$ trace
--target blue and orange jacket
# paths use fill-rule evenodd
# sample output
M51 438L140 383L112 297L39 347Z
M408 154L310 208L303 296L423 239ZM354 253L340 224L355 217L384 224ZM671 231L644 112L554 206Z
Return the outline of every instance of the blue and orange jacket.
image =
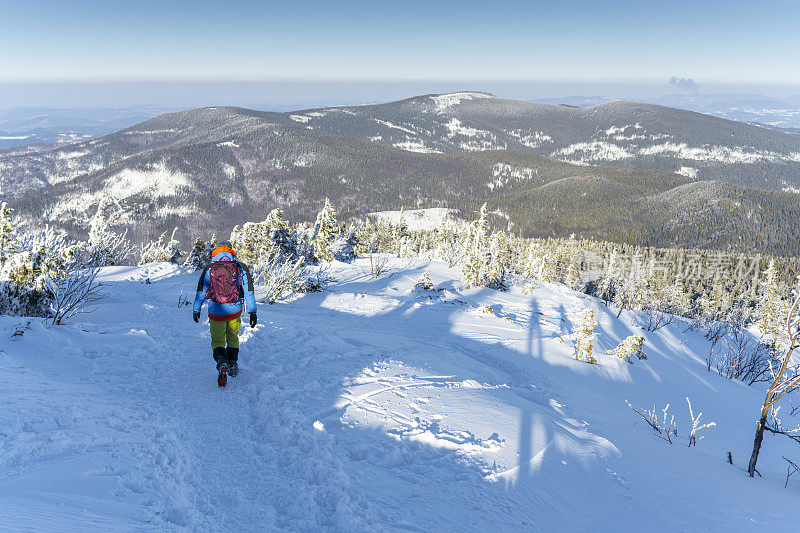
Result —
M244 263L238 262L239 267L237 282L242 296L238 301L230 303L218 303L209 300L208 311L209 319L214 321L231 320L240 316L246 303L247 312L255 313L257 309L254 293L254 285L252 275L248 267ZM210 286L210 266L203 270L198 283L193 309L196 312L200 312ZM237 260L235 252L227 246L220 246L213 251L212 262L223 260Z

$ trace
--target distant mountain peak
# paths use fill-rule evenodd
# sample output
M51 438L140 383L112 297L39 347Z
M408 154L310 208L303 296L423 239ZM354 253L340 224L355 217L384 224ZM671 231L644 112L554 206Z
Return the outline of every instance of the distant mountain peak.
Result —
M470 100L486 98L499 98L494 95L486 92L472 91L466 91L462 92L458 92L435 95L430 96L436 106L436 112L439 113L449 108L460 104L464 100Z

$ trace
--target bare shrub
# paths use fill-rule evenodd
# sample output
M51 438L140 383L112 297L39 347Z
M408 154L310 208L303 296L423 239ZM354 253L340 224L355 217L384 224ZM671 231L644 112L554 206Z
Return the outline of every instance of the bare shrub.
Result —
M644 410L640 411L636 409L626 399L626 403L630 409L641 417L655 433L658 437L672 444L672 436L677 437L677 429L673 415L668 415L669 404L666 404L665 408L661 411L662 415L660 419L655 407L649 410Z
M729 334L723 338L723 346L716 357L716 369L720 375L729 379L735 379L743 381L748 385L761 381L771 381L770 369L780 363L775 356L775 352L770 345L765 344L755 337L748 331L740 327L734 327L729 330Z
M101 268L93 266L84 267L77 263L70 270L65 277L47 279L47 287L52 295L50 306L50 315L46 321L52 325L60 325L77 314L89 313L96 309L88 307L107 297L102 290L102 284L96 280Z

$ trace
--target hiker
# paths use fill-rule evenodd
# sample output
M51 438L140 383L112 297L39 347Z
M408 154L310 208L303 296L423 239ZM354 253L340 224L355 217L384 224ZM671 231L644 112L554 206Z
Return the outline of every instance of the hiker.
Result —
M227 372L234 378L238 373L238 361L239 343L238 334L241 324L241 316L244 303L249 313L250 326L255 327L257 323L257 311L254 293L253 278L249 268L243 263L238 261L230 242L224 240L212 251L212 263L204 269L198 283L193 309L193 320L199 322L201 308L207 298L209 301L208 312L212 342L213 357L217 364L217 369L220 373L220 386L224 386L224 376Z

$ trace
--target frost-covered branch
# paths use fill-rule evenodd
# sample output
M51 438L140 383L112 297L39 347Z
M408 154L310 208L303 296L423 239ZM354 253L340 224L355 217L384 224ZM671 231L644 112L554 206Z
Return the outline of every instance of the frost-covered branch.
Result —
M716 423L712 422L700 425L700 421L702 416L702 411L696 417L693 413L691 402L687 396L686 398L690 414L691 424L691 428L688 443L689 447L696 445L697 441L702 439L704 436L697 437L700 431L704 429L716 426Z
M654 431L658 437L672 444L672 436L677 437L677 429L673 415L669 415L668 410L671 404L667 404L661 412L662 415L660 420L655 406L650 410L644 410L640 411L636 409L626 399L626 403L630 409L641 417Z

